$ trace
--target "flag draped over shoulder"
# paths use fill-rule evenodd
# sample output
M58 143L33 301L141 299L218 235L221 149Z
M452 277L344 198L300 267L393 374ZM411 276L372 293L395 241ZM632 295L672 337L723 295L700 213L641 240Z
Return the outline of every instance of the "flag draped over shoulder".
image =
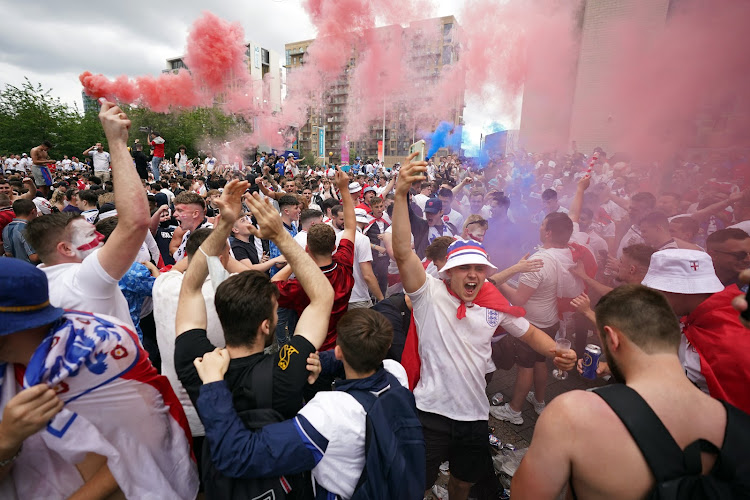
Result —
M0 382L0 410L21 386L25 388L44 382L54 389L65 404L63 410L41 431L27 439L14 467L12 476L18 498L65 498L84 484L74 464L81 462L88 452L106 456L109 469L127 498L195 498L198 490L197 468L191 450L191 437L185 414L167 379L157 373L140 344L137 335L114 318L67 310L34 354L22 377L16 366L8 365Z

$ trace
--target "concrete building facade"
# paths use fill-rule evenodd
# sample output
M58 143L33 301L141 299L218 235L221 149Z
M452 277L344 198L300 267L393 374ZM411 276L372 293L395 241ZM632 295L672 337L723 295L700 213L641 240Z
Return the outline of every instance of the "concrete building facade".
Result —
M357 63L357 54L353 47L351 59L337 80L333 81L324 93L324 107L317 109L309 108L306 122L298 131L297 148L302 156L312 153L317 158L340 162L342 141L346 141L346 110L351 101L349 76ZM387 164L400 160L407 155L410 146L417 138L417 129L427 129L438 124L416 123L415 117L411 116L406 103L394 100L384 102L385 128L383 116L374 119L368 126L366 134L357 140L348 141L351 161L357 156L364 158L378 158L378 141L384 140L384 157ZM418 68L422 79L436 81L443 68L458 61L459 49L456 34L459 27L454 16L447 16L436 19L430 19L411 23L408 27L395 27L408 33L410 42L407 58L411 67ZM305 53L314 40L306 40L285 44L285 68L289 74L305 63ZM463 125L464 98L462 94L452 104L451 117L443 117L458 125ZM320 136L324 136L324 152L320 155ZM388 26L389 33L394 33L394 27Z

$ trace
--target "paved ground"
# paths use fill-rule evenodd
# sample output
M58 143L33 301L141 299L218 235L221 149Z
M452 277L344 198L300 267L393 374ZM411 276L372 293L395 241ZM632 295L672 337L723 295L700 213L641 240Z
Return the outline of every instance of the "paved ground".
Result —
M538 417L531 404L525 401L522 413L524 422L520 425L516 425L506 422L497 420L490 415L489 425L495 428L495 434L502 443L511 443L519 449L528 447L531 442L535 425ZM600 379L593 381L583 378L574 370L569 372L567 380L558 380L551 376L552 363L548 361L549 375L547 383L546 399L547 403L560 394L572 390L583 390L604 385L604 381ZM504 396L504 402L508 402L512 398L516 375L516 370L514 366L510 371L504 371L500 370L495 373L493 379L488 388L487 392L491 395L501 391ZM447 476L440 475L438 484L444 485L447 481ZM429 498L435 498L432 494Z

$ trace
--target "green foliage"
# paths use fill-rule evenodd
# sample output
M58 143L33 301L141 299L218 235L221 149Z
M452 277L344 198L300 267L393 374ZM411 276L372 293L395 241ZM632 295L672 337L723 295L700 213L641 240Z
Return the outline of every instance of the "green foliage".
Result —
M54 147L50 152L50 158L59 159L64 155L81 157L83 151L100 141L107 150L106 140L96 112L83 113L76 107L71 107L50 95L51 91L27 80L19 87L7 85L0 92L0 154L19 154L27 152L45 140L52 142ZM167 158L174 158L180 145L185 145L190 158L197 156L200 150L208 151L212 146L241 133L249 133L252 127L241 118L224 115L219 108L201 108L188 111L169 113L157 113L140 107L122 105L131 120L130 144L137 138L144 144L144 153L149 151L147 132L140 132L141 127L159 131L166 141L165 152Z
M310 151L305 154L303 158L303 164L309 166L314 166L316 163L317 159L314 154Z

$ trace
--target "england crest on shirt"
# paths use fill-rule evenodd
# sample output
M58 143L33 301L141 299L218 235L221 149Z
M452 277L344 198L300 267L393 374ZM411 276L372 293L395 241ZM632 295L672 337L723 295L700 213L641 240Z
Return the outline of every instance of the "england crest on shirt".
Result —
M500 321L500 313L493 309L486 309L486 321L490 327L495 328L499 325Z

